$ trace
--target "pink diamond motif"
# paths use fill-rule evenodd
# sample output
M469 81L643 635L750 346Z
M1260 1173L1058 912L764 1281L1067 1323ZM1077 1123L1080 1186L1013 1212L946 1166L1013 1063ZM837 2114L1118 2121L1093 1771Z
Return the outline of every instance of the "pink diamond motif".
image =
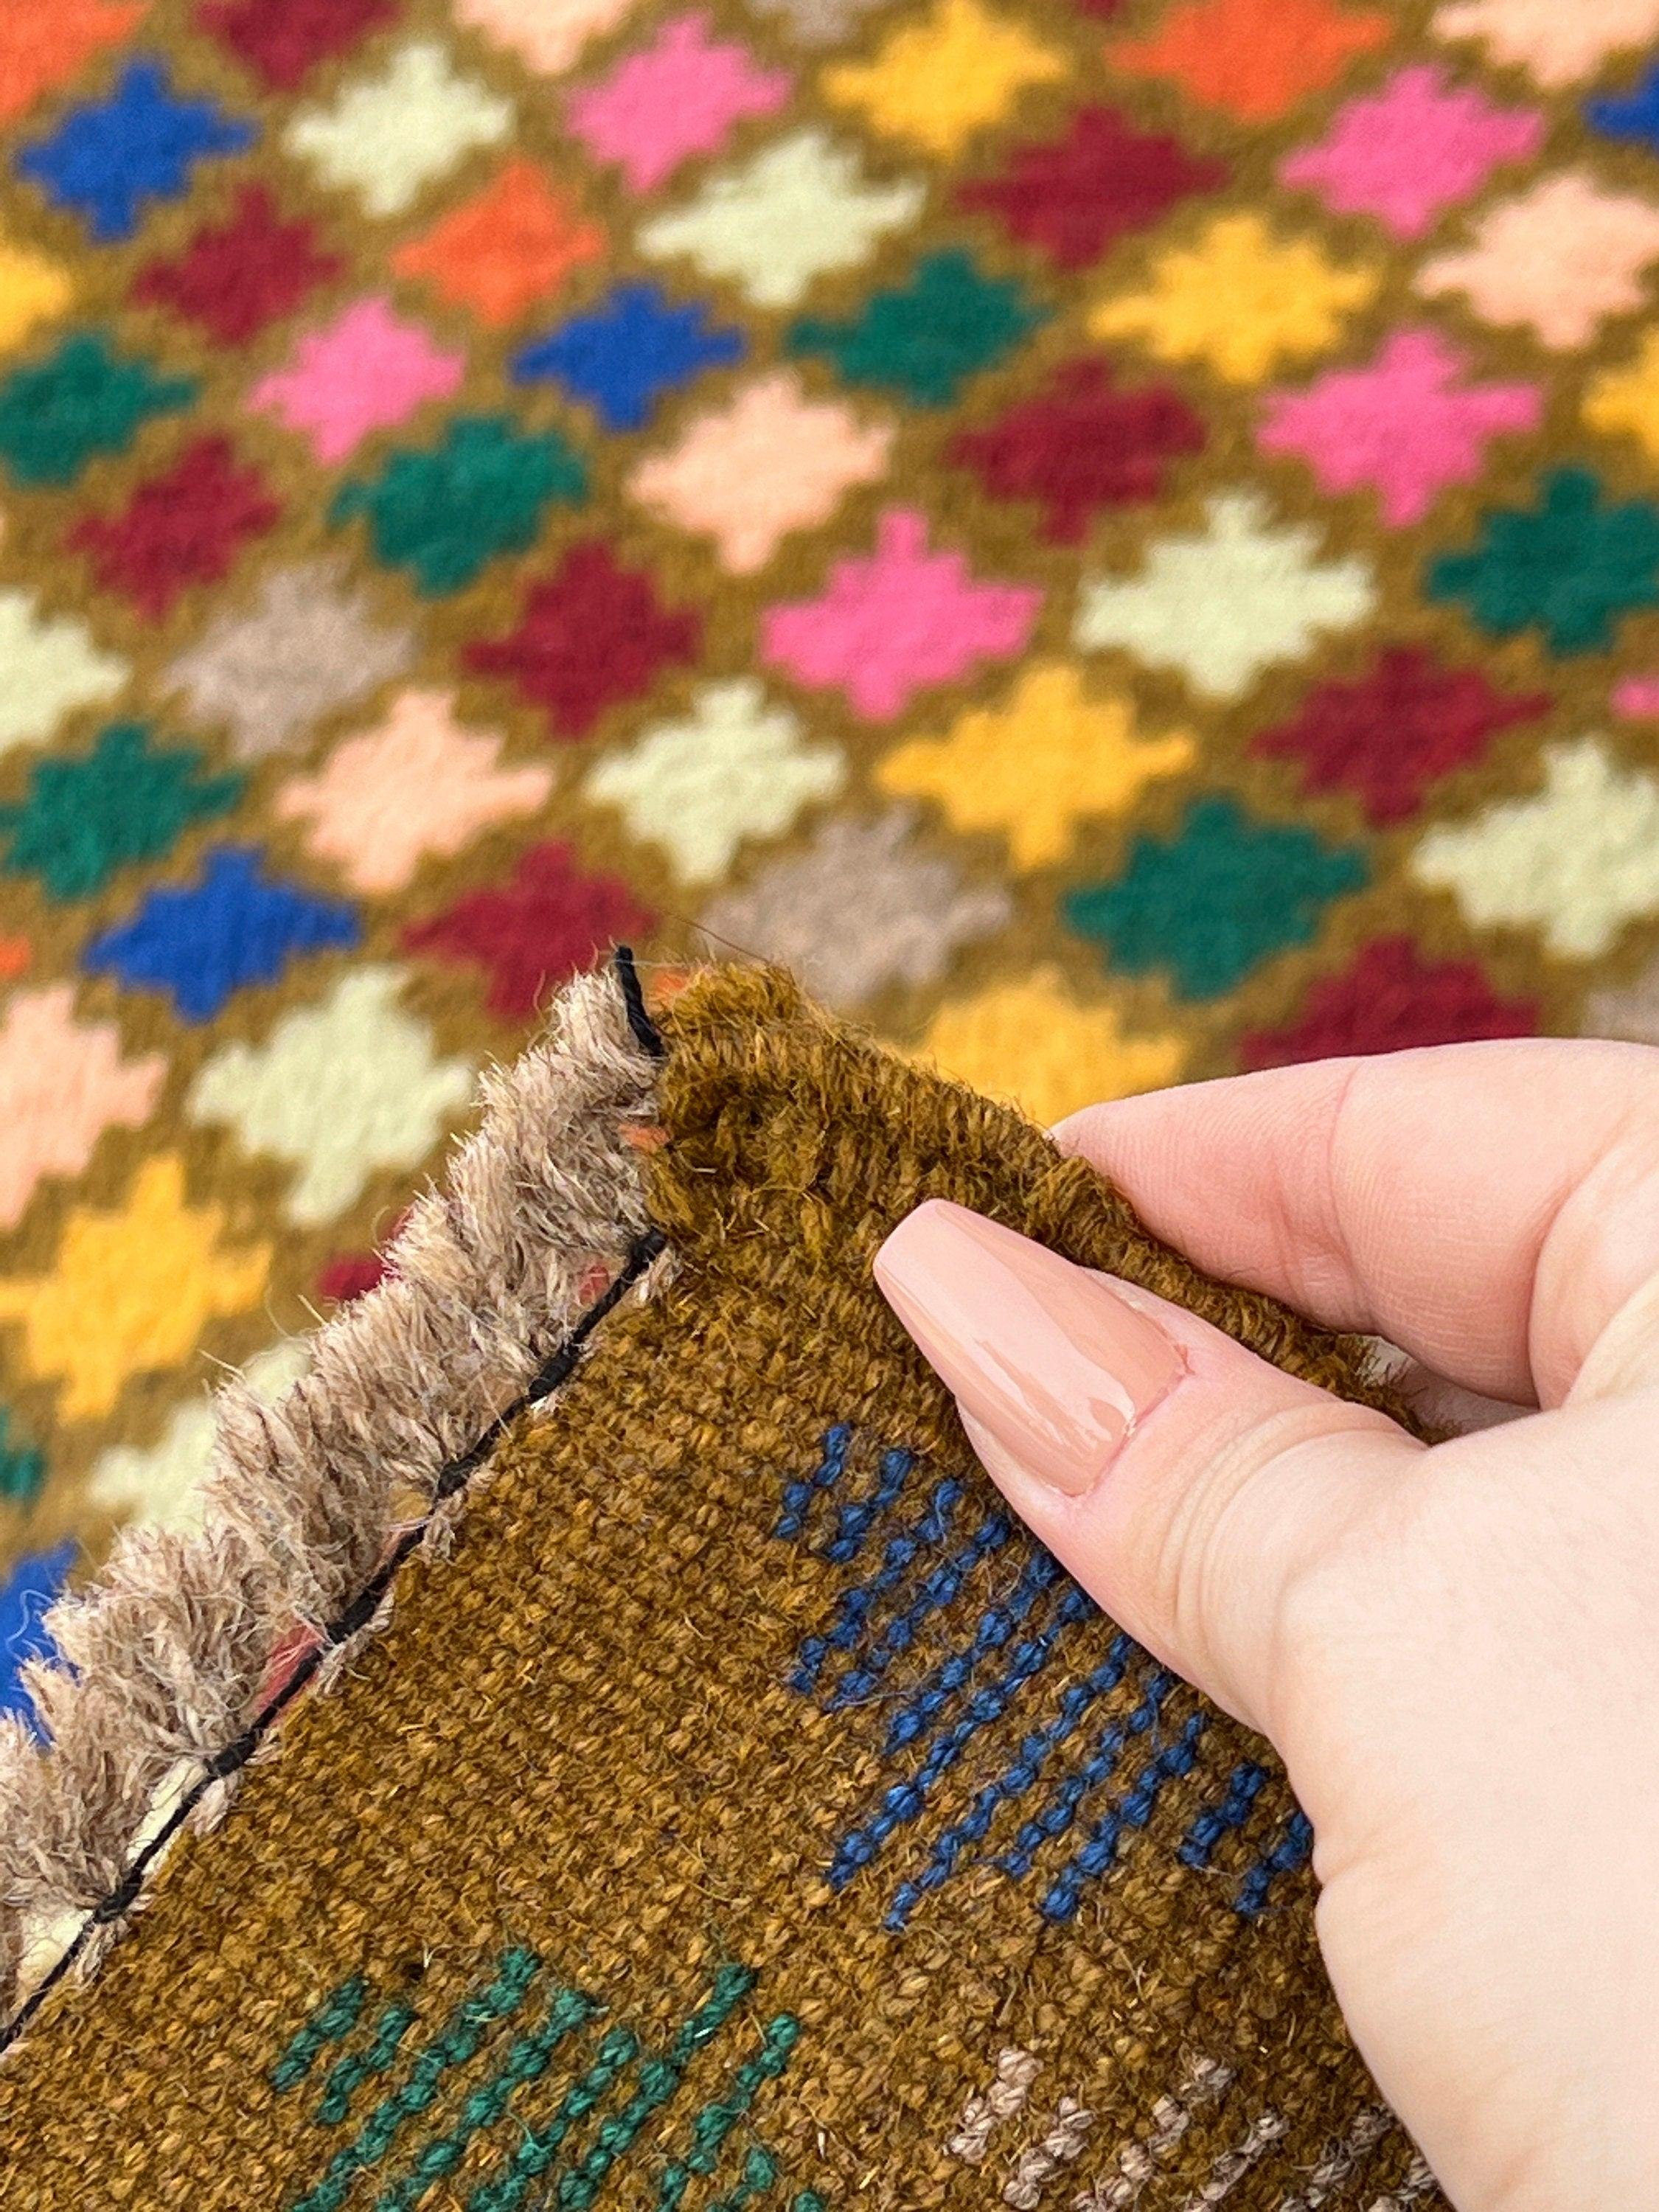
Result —
M331 464L345 459L371 432L403 423L425 400L452 397L462 381L465 366L463 355L438 347L422 325L397 316L386 298L376 296L353 303L325 328L300 337L287 367L265 377L251 394L251 405L277 416L291 429L307 435L319 461Z
M1436 64L1402 67L1379 91L1353 99L1339 109L1324 139L1287 156L1279 174L1287 184L1313 188L1339 212L1370 214L1400 238L1419 238L1427 231L1443 210L1470 198L1500 162L1524 159L1535 151L1543 137L1544 118L1534 109L1498 107L1477 88L1449 88L1444 70Z

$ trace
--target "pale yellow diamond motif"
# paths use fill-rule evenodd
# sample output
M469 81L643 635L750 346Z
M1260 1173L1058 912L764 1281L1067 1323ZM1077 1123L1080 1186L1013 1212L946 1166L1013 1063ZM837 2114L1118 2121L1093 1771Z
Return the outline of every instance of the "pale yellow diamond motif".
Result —
M1077 823L1090 817L1118 816L1132 805L1149 781L1185 770L1194 760L1194 743L1184 732L1150 738L1138 732L1132 707L1118 696L1091 697L1075 666L1053 663L1032 665L1003 706L965 711L943 738L915 739L890 753L876 770L878 785L896 796L933 798L958 831L1001 830L1016 867L1034 870L1065 858Z
M288 1011L261 1045L230 1040L205 1063L190 1091L186 1109L194 1121L231 1125L248 1152L276 1155L296 1170L284 1200L288 1218L304 1226L325 1223L356 1200L376 1170L415 1169L471 1095L472 1071L465 1061L437 1058L428 1027L398 1003L407 972L394 966L369 964L345 974L320 1003Z
M1126 1033L1117 1010L1109 1001L1079 1004L1056 968L1042 965L1020 979L995 982L974 995L946 1003L936 1014L922 1046L922 1055L949 1074L985 1093L1014 1100L1032 1120L1046 1126L1091 1103L1166 1085L1181 1078L1188 1050L1181 1036L1159 1032L1139 1036Z
M123 1204L112 1210L75 1207L64 1228L54 1267L38 1276L0 1280L0 1321L21 1326L23 1371L33 1379L62 1379L61 1415L68 1420L107 1414L130 1378L173 1366L194 1349L204 1327L215 1317L240 1314L258 1304L265 1285L271 1254L268 1243L226 1249L223 1209L186 1201L183 1160L170 1155L149 1159L140 1169Z
M1318 532L1310 525L1277 521L1260 493L1243 489L1216 494L1206 503L1204 526L1152 543L1138 577L1085 579L1073 627L1074 643L1084 651L1120 649L1154 665L1177 668L1195 691L1215 701L1241 697L1269 666L1303 659L1323 633L1344 630L1369 619L1377 600L1375 573L1361 556L1320 558Z
M806 805L836 793L845 778L845 764L838 749L808 744L794 712L768 699L756 678L742 677L702 687L688 717L649 728L635 745L600 759L587 780L589 798L620 807L634 837L656 842L668 852L682 880L712 884L726 872L744 839L779 836L790 828Z
M1149 283L1143 289L1103 303L1089 319L1090 334L1100 339L1139 338L1156 357L1171 362L1201 362L1225 380L1243 385L1259 382L1285 364L1309 360L1340 342L1347 318L1374 298L1381 278L1376 268L1338 264L1312 237L1280 238L1255 213L1247 212L1215 217L1192 246L1170 247L1154 260Z
M688 257L705 276L732 281L758 307L783 309L797 304L819 276L860 265L882 236L914 221L923 207L926 189L913 179L875 185L863 176L855 152L811 127L765 147L744 166L711 176L691 202L642 224L636 237L642 252L656 259Z
M384 217L401 213L412 205L428 184L447 174L475 149L506 139L514 126L513 107L475 80L457 74L447 49L436 42L421 41L402 47L381 76L349 85L330 106L302 111L289 125L285 140L289 151L308 161L328 185L354 190L368 214Z
M99 647L86 626L76 617L46 617L27 592L0 590L0 754L15 744L42 742L52 736L61 719L76 709L103 704L123 689L128 672L125 663Z
M193 1531L202 1523L202 1484L210 1467L217 1423L212 1395L205 1386L173 1410L160 1437L150 1445L115 1444L106 1449L94 1464L88 1480L88 1495L95 1504L130 1525ZM283 1340L246 1363L240 1378L269 1402L307 1370L309 1362L310 1340L301 1337ZM226 1379L222 1370L213 1376L216 1382Z
M1070 70L1066 56L1041 42L1024 22L969 0L937 0L926 18L893 31L872 62L844 62L824 68L820 82L833 105L859 111L873 128L947 160L959 154L978 131L1001 122L1024 91L1064 78Z
M1609 951L1631 922L1659 915L1659 781L1613 759L1601 741L1589 737L1546 750L1544 788L1538 793L1495 803L1468 823L1438 825L1424 836L1411 859L1410 870L1421 884L1452 891L1473 924L1536 927L1552 954L1591 960Z

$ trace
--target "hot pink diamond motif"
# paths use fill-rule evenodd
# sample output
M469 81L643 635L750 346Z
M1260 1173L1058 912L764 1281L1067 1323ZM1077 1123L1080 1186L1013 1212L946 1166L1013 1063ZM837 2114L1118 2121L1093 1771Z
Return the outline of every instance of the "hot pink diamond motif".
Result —
M982 660L1010 657L1024 647L1043 598L1038 588L975 580L962 554L927 551L926 517L913 508L894 508L881 517L873 555L835 562L828 586L817 598L772 607L762 618L762 658L811 686L842 689L854 708L868 720L885 720L899 714L919 689L959 678Z
M385 297L371 297L350 305L329 325L299 338L287 367L265 377L250 396L253 407L275 414L292 429L307 434L319 461L333 464L347 457L370 432L402 423L427 399L451 397L465 375L465 356L437 347L423 326L398 317Z
M1486 441L1501 432L1534 429L1540 417L1540 388L1528 383L1458 383L1468 364L1462 352L1435 330L1422 327L1394 333L1369 367L1330 372L1304 391L1268 396L1259 442L1266 451L1295 453L1305 459L1327 493L1375 486L1384 522L1397 528L1420 520L1443 487L1474 477L1482 469Z
M663 182L690 155L714 151L722 146L735 123L744 116L772 113L787 100L793 84L787 71L761 70L744 46L730 41L712 42L710 14L699 10L664 23L652 44L624 58L608 76L570 98L568 112L569 127L599 160L618 163L634 190L646 192Z
M1498 163L1530 156L1541 141L1545 119L1536 110L1498 107L1478 88L1451 88L1440 65L1403 67L1376 92L1355 98L1338 110L1323 140L1291 154L1279 167L1283 181L1317 191L1333 210L1372 215L1401 238L1420 238L1443 209L1461 202L1480 189Z

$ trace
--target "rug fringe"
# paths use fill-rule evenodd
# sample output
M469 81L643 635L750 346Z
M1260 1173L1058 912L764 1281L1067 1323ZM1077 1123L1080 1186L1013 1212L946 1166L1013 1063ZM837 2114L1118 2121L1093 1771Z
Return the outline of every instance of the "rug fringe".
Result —
M167 1835L197 1804L216 1819L261 1730L300 1688L385 1619L392 1573L432 1526L449 1527L457 1495L514 1413L560 1386L598 1317L655 1276L664 1243L647 1222L643 1166L660 1055L625 951L608 969L577 978L554 1001L544 1036L511 1067L485 1073L477 1129L457 1148L445 1184L416 1200L389 1255L386 1279L318 1332L310 1368L272 1404L239 1378L218 1394L216 1442L200 1534L138 1528L122 1534L95 1583L53 1604L44 1617L53 1652L21 1670L40 1726L0 1716L0 2012L13 2015L0 2040L7 2049L70 1963L85 1964L137 1904L165 1838L139 1841L158 1795L189 1761L202 1770ZM75 1941L13 2014L30 1923L69 1911L88 1915Z

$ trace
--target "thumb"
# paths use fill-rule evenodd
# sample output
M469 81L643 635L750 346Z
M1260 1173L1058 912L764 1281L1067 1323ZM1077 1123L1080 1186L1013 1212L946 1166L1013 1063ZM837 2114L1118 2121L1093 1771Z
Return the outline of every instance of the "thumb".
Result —
M1288 1609L1303 1579L1334 1557L1376 1501L1378 1486L1416 1464L1423 1449L1386 1418L1285 1374L1183 1309L1062 1257L959 1206L934 1200L916 1209L888 1237L874 1263L880 1290L956 1399L969 1441L1012 1507L1115 1620L1229 1711L1285 1747L1274 1719L1285 1699L1275 1664Z

